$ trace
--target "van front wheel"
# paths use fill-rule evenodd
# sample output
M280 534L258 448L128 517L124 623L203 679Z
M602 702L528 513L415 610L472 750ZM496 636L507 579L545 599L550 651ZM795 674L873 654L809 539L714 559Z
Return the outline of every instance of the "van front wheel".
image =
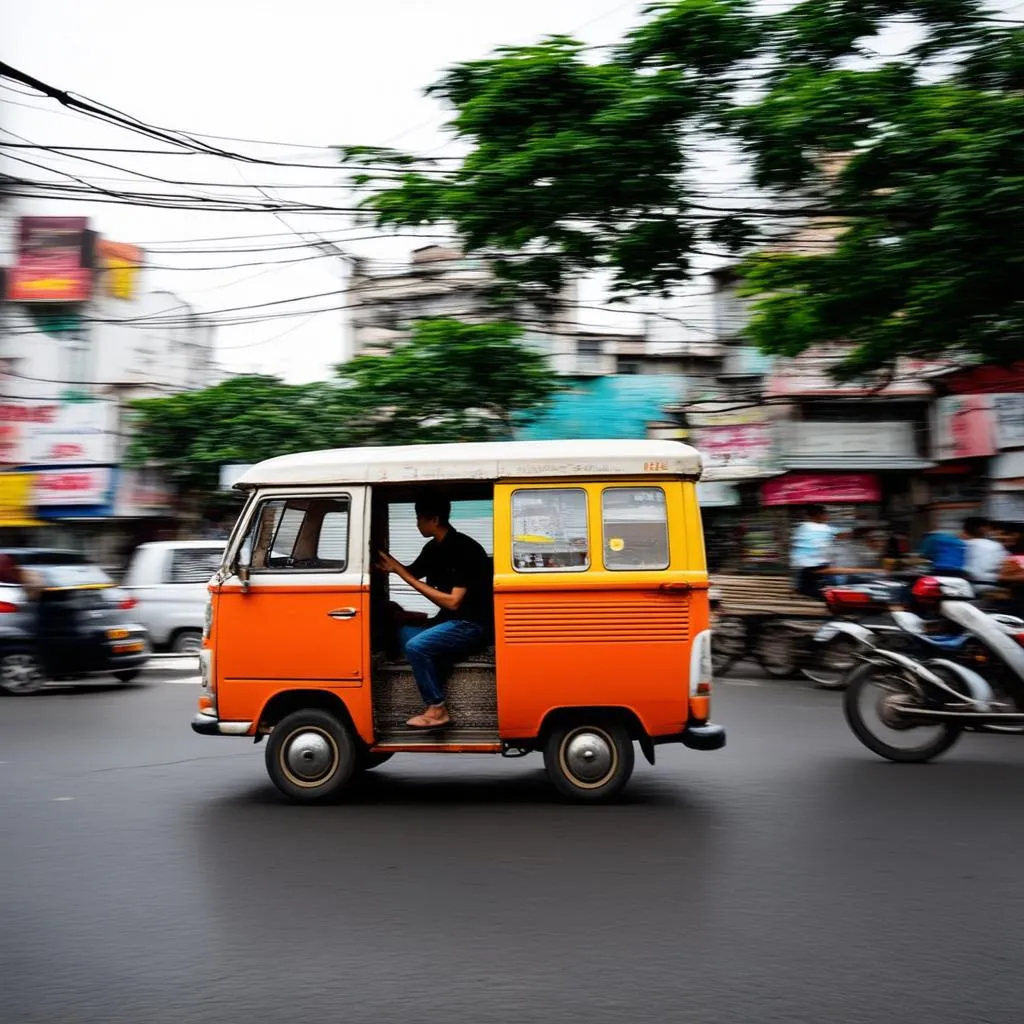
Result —
M273 728L266 749L266 766L270 778L281 792L295 802L313 803L326 801L338 794L350 780L356 767L357 755L355 744L346 726L335 717L324 711L311 709L290 713Z
M621 792L631 776L634 765L633 743L626 728L618 723L608 722L600 724L580 724L556 727L549 735L544 748L545 767L554 786L562 796L581 802L597 802L613 798Z

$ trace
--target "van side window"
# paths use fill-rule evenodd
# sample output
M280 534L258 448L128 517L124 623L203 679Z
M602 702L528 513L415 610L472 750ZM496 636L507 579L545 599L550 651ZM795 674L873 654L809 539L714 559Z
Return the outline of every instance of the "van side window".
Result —
M207 583L220 567L223 553L220 549L179 548L172 551L165 582L172 584L182 584Z
M541 488L515 491L512 495L512 562L516 571L525 572L552 571L583 571L590 565L586 491L581 488Z
M669 553L668 524L665 491L659 487L606 487L602 493L603 562L607 570L657 570L669 568Z
M333 498L299 498L270 500L262 503L242 545L241 558L248 562L253 572L314 570L342 572L346 569L349 527L349 497Z

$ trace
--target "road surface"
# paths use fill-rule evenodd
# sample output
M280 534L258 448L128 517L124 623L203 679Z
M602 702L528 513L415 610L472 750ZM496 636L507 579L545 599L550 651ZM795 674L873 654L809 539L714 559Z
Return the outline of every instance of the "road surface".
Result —
M6 1024L300 1024L304 1022L616 1022L964 1024L1019 1021L1024 910L1020 879L1024 850L1024 743L1003 737L966 739L934 766L895 766L876 760L845 731L836 694L743 678L717 688L714 716L729 729L729 746L716 754L660 747L655 769L641 759L624 803L607 807L564 806L555 799L536 758L400 756L367 778L348 804L314 809L286 805L265 778L261 748L243 740L197 737L187 728L197 691L186 675L157 667L139 688L63 692L0 700L0 1020Z

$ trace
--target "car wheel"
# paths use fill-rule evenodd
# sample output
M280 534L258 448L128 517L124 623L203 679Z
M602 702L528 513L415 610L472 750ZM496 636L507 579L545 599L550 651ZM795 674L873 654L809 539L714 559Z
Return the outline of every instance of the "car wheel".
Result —
M181 655L198 655L202 646L202 631L195 629L181 630L175 634L170 644L170 653Z
M3 653L0 657L0 691L12 695L26 695L36 693L45 686L46 676L35 654L27 650L16 650Z
M323 802L337 795L350 780L357 766L357 750L348 728L334 716L326 711L311 709L291 713L273 727L266 750L266 766L270 778L281 792L295 802L306 803Z
M141 670L137 669L131 670L122 670L114 673L114 677L120 682L124 684L130 683L138 677Z
M598 802L613 798L621 792L631 776L634 765L633 743L626 728L618 722L604 722L600 724L583 723L556 727L548 736L544 749L544 762L548 775L556 789L563 797L582 802Z

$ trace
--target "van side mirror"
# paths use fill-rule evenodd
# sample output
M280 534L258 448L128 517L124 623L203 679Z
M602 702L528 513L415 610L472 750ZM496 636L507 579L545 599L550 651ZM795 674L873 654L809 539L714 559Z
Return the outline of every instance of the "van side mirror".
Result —
M248 589L250 584L251 572L251 568L249 565L237 564L236 563L235 570L244 588Z

